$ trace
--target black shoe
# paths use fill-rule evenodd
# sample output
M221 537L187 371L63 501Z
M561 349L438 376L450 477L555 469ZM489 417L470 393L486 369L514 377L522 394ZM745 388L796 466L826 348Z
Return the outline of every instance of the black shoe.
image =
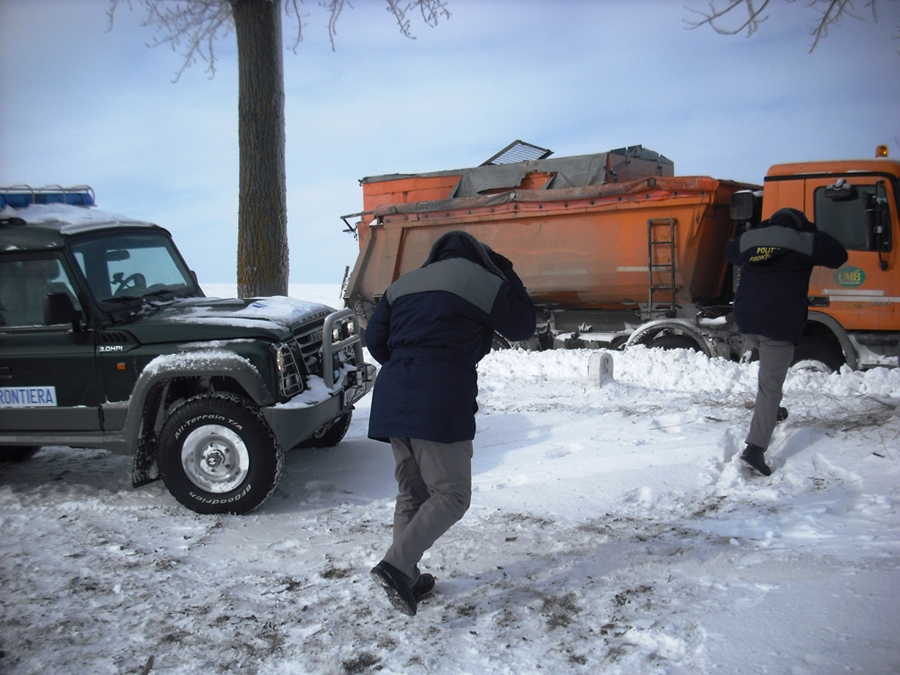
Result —
M779 407L777 411L776 418L776 423L784 421L788 418L788 410L784 407Z
M409 577L396 568L382 560L370 572L373 579L383 587L392 605L401 612L410 616L415 616L417 611L417 602L412 590Z
M428 573L422 573L416 583L412 586L411 590L417 603L426 597L430 595L435 585L435 577Z
M756 471L765 476L771 475L772 471L765 461L765 449L749 443L741 456L742 460Z

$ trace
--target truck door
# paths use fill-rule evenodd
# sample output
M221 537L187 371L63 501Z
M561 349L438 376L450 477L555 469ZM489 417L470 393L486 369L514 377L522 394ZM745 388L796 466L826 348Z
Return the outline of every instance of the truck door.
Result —
M848 331L895 331L900 329L900 273L898 269L898 224L895 189L896 185L889 176L872 174L849 174L843 177L808 179L807 203L814 204L814 220L818 228L837 238L848 249L849 261L838 270L815 267L810 284L810 294L816 309L832 316Z
M7 432L93 431L100 428L101 389L95 370L95 348L89 332L75 332L71 324L46 325L43 305L48 294L66 293L77 310L82 310L63 259L50 253L42 254L4 254L0 259L0 430Z

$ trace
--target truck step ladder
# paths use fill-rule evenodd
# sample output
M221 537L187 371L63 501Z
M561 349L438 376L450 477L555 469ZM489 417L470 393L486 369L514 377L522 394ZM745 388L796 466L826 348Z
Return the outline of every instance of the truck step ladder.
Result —
M676 218L659 218L657 219L648 219L648 278L649 282L648 311L651 315L662 310L667 318L673 318L676 314L675 253L675 228ZM660 295L666 296L660 299Z

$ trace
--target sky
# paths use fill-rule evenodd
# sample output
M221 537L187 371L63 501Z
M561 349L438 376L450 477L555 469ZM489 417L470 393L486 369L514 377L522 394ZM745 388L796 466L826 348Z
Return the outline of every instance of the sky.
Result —
M553 150L556 157L593 153L638 144L671 158L677 175L704 175L760 184L771 163L873 156L877 144L889 144L892 157L900 156L900 1L880 0L877 23L865 7L833 29L811 54L813 15L806 2L772 3L767 19L753 36L720 36L707 27L691 30L686 25L708 6L705 1L641 0L447 0L450 17L431 28L412 15L412 40L401 35L383 0L358 0L341 14L332 50L324 11L313 0L306 0L302 42L292 51L295 21L285 16L286 152L291 283L339 283L359 252L339 217L363 210L359 178L383 174L433 171L476 166L517 138ZM120 7L110 31L107 0L0 0L0 185L91 185L100 209L167 227L202 283L230 283L236 278L238 179L236 46L233 33L217 42L214 77L198 62L174 82L184 58L167 46L150 47L155 30L140 25L144 15L138 2Z

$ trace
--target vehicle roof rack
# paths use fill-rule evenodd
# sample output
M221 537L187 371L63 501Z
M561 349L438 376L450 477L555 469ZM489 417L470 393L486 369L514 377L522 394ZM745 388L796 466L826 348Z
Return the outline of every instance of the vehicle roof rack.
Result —
M92 188L86 185L82 185L66 188L56 185L48 185L36 188L21 184L10 186L0 186L0 211L7 206L17 209L24 208L33 204L63 204L87 207L96 206L95 194Z

